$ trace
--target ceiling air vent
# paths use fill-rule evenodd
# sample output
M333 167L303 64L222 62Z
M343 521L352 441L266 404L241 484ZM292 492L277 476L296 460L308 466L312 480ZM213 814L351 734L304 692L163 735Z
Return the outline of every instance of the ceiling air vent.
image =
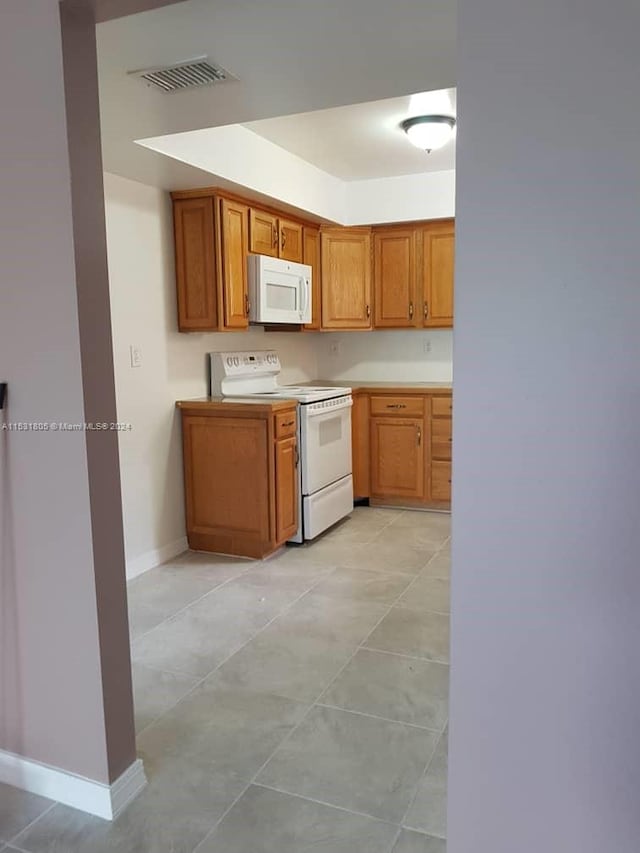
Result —
M210 62L207 57L198 57L198 58L185 61L168 66L127 72L132 76L138 77L146 82L148 86L153 86L165 92L170 92L223 82L234 78L230 73L220 66Z

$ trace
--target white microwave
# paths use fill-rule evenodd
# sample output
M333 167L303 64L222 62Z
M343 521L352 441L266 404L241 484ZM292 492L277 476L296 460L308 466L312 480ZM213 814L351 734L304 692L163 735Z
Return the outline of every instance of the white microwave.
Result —
M301 324L310 323L312 318L312 270L310 266L263 255L248 255L249 297L250 301L249 322L259 324Z

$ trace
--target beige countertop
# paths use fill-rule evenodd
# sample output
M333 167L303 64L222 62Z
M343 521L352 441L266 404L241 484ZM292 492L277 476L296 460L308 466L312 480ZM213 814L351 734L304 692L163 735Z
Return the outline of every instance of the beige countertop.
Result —
M239 397L208 396L199 398L176 401L176 407L180 409L188 409L194 411L221 411L230 412L241 409L249 405L260 413L270 413L293 408L298 404L293 398L287 399L280 398L276 399L269 399L250 397Z

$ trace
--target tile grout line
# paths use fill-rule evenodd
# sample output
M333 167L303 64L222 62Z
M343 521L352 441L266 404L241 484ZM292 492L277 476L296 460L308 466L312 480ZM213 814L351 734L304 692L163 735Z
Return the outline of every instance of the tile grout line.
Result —
M293 797L347 813L355 816L362 817L392 826L402 828L400 825L393 821L371 815L365 812L355 811L344 806L334 804L312 797L298 793L294 794L290 792L272 785L260 782L251 782L252 785L288 796Z
M148 730L163 718L166 714L191 695L199 686L216 672L236 654L257 637L264 631L274 622L288 611L303 598L308 594L331 573L335 571L335 567L329 566L327 573L318 578L314 584L302 593L294 600L237 648L232 651L223 659L210 671L199 679L185 695L174 705L151 723L145 727L144 731ZM280 697L303 704L307 704L298 700L292 700L288 697Z
M438 736L438 740L442 730L441 728L434 728L404 721L390 718L362 711L349 708L345 708L316 700L315 707L325 708L368 718L401 725L420 730L429 732Z
M278 745L273 750L248 783L246 787L223 814L209 832L195 848L193 853L197 853L198 849L215 831L225 817L246 792L252 784L260 784L255 781L268 764L278 752L290 739L297 731L317 705L318 700L320 699L355 656L360 648L358 645L354 652L348 659L334 679L332 679L328 685L324 686L316 698L309 706L296 725L292 728ZM381 616L372 630L374 630L386 616L391 608L390 606ZM286 791L279 792L291 795L291 793ZM334 567L334 571L338 570Z
M418 794L418 790L422 782L426 777L435 757L436 752L440 743L444 737L444 733L448 720L447 720L440 735L437 740L432 753L423 772L420 777L419 781L416 785L414 793L401 820L401 826L405 827L408 816L416 800ZM407 828L412 829L412 827L408 827Z
M314 708L319 706L319 700L330 688L337 679L351 662L358 652L363 648L366 641L391 611L396 602L406 590L406 588L385 610L380 618L358 646L336 675L320 692L318 696L310 705L298 722L274 749L264 762L258 769L246 786L234 800L218 819L201 841L195 847L193 853L197 853L197 851L216 830L224 819L253 784L262 785L255 781L260 774L276 754L288 741L302 725ZM180 701L184 700L193 692L208 678L219 669L232 657L254 639L282 615L287 612L304 597L310 593L324 580L334 574L339 570L340 566L331 563L327 568L327 572L322 575L316 582L285 608L243 644L239 648L235 650L222 661L209 673L200 680ZM445 546L449 536L439 549L435 552L431 556L420 572L436 557ZM397 519L391 519L384 527L380 528L379 533L391 525ZM298 794L291 794L290 792L280 791L281 793L293 796L301 796ZM150 728L161 719L164 714L146 728ZM375 820L381 819L370 815L363 815ZM332 807L337 807L330 804L320 803ZM402 825L400 825L398 836L402 829ZM433 752L429 760L427 767L433 756ZM220 585L221 586L235 578L233 578L228 581ZM436 739L436 747L438 743L438 739ZM302 799L310 799L303 796ZM343 811L350 811L344 808ZM216 587L212 592L220 587ZM413 580L409 585L412 586ZM300 701L298 700L288 700L291 701ZM353 814L359 814L354 811ZM315 564L319 566L322 564Z
M134 637L130 637L130 644L131 646L157 629L173 619L194 605L198 603L227 584L237 579L250 570L250 567L242 571L237 575L231 577L212 587L207 592L191 601L173 613L161 620L158 624ZM161 568L163 564L155 568Z
M51 801L51 804L40 814L29 823L14 836L9 841L2 842L12 846L14 842L17 842L17 839L26 832L35 824L42 818L46 815L57 805L58 805L58 801Z

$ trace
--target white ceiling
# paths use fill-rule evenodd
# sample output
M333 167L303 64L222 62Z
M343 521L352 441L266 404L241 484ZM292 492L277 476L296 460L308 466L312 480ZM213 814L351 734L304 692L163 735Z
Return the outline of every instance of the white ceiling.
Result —
M201 185L206 174L136 145L134 140L209 127L243 123L404 96L409 93L455 86L455 0L323 0L268 0L192 0L98 25L97 30L104 168L131 178L167 188ZM126 74L130 70L168 64L205 54L237 76L237 81L169 95L154 91ZM339 169L355 168L343 163Z
M404 118L428 112L455 116L456 98L455 88L440 91L371 102L246 123L245 127L332 175L347 181L455 169L455 140L429 155L413 146L398 125Z

